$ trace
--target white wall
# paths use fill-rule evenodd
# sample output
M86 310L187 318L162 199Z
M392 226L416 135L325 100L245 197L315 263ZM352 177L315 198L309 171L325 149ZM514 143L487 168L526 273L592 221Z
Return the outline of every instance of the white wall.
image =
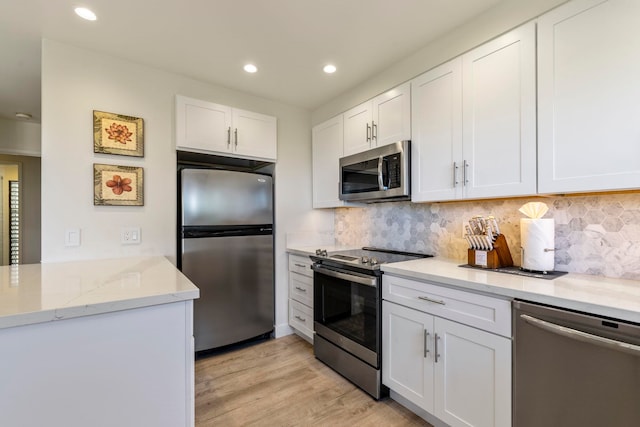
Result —
M0 153L16 155L40 156L41 150L41 127L40 123L36 123L16 120L9 120L0 118Z
M119 257L131 255L165 255L175 262L176 246L176 166L174 110L175 95L180 94L278 117L278 159L276 171L276 324L278 331L287 332L287 267L285 249L285 233L314 229L333 228L333 213L311 211L311 180L310 115L308 111L222 87L203 83L178 75L53 41L43 39L42 59L42 262ZM92 113L93 109L144 118L145 133L145 158L94 154L92 136ZM93 162L144 167L144 207L93 206ZM142 241L140 245L124 246L120 244L120 229L127 226L140 226ZM64 247L64 237L66 228L81 228L81 247Z
M312 112L312 125L318 124L381 93L415 77L509 30L518 26L567 1L567 0L506 0L424 47L412 55L398 62L391 67L322 106Z

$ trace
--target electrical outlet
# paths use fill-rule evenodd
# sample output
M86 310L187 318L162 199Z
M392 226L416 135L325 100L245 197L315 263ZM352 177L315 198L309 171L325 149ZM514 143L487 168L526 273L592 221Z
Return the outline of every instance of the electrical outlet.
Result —
M121 229L121 243L124 245L136 244L140 244L141 240L141 231L139 227L126 227Z
M78 228L70 228L65 230L65 246L68 247L80 246L81 244L81 230Z

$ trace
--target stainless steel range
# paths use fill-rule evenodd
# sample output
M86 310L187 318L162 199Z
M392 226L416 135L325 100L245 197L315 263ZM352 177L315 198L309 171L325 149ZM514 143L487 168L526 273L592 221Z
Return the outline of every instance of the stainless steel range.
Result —
M381 289L381 264L431 257L429 255L365 247L360 250L339 251L330 254L319 249L314 256L309 257L314 261L312 268L314 272L314 350L315 356L378 400L389 392L381 383Z

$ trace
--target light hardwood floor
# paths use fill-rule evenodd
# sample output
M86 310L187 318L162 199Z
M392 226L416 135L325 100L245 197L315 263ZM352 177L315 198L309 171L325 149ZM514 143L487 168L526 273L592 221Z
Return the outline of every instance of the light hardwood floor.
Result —
M273 339L229 352L202 358L196 361L195 384L196 398L196 427L222 426L430 426L426 422L389 398L377 402L314 357L312 346L295 334L277 339Z

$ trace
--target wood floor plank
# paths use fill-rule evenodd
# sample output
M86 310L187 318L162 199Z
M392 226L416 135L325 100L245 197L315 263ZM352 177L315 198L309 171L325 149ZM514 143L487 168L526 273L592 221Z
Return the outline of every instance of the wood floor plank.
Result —
M314 357L312 346L295 334L278 339L274 339L224 353L202 358L196 361L196 427L223 426L347 426L351 427L368 426L430 426L426 422L389 398L376 401Z

